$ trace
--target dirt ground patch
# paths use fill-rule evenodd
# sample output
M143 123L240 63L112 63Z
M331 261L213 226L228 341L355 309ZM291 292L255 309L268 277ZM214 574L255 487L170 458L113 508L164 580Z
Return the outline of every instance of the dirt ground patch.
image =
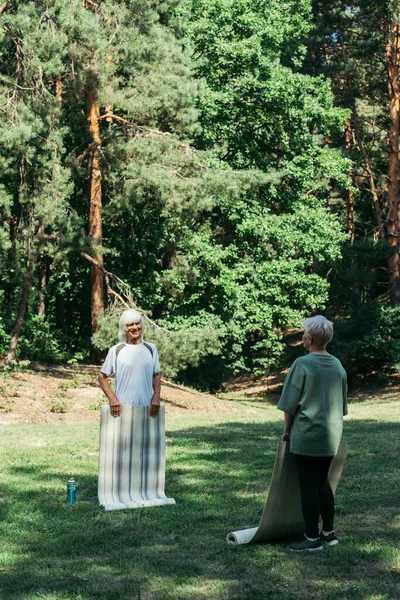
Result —
M0 372L0 424L23 423L99 421L101 404L106 401L97 382L98 366L91 365L70 367L34 365L29 369L10 373ZM225 385L224 391L217 395L202 393L191 388L176 385L168 381L163 381L161 397L168 413L179 413L200 412L210 414L239 412L243 406L252 403L277 404L287 370L275 376L263 377L255 377L249 374L235 378ZM389 402L400 398L400 377L395 377L384 386L366 385L351 392L349 398L352 402L362 402L374 399Z
M97 383L98 366L73 367L50 367L37 366L32 369L2 375L0 379L0 424L17 423L68 422L99 421L100 407L106 400ZM240 409L235 402L220 399L215 396L203 393L164 381L162 386L161 399L168 413L195 411L210 413L236 412Z

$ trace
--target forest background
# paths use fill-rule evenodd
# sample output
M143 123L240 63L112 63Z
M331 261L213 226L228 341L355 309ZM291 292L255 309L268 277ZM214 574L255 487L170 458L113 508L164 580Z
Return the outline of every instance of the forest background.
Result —
M400 371L400 279L399 260L400 2L384 0L355 2L294 0L72 0L11 1L0 4L0 353L9 367L27 360L54 363L100 361L106 348L115 343L118 315L125 306L136 306L147 315L147 337L158 344L165 375L203 389L216 390L230 374L248 371L266 374L283 365L286 333L301 326L303 318L321 312L335 321L335 340L329 348L340 358L351 376L386 376Z

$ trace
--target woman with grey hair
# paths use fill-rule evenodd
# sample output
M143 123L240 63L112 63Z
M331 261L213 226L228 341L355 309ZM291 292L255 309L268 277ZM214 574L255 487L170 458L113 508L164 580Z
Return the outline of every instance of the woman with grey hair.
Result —
M334 530L334 496L328 480L329 469L333 458L337 453L343 430L343 416L347 414L347 378L346 373L339 360L326 351L326 346L333 338L333 324L320 315L304 320L303 346L308 350L308 355L299 358L294 362L286 379L277 409L284 411L284 426L283 441L290 441L290 451L295 457L300 489L302 510L306 528L305 540L289 546L291 551L314 551L323 549L322 540L331 547L339 543ZM320 515L322 519L322 531L320 535L318 526Z
M157 349L154 344L143 341L145 325L144 320L140 313L134 309L124 310L120 318L118 337L119 343L111 347L99 374L99 385L109 400L111 415L118 418L121 413L121 404L136 406L150 406L150 416L157 417L160 405L161 374ZM111 388L108 380L113 375L115 379L114 393Z

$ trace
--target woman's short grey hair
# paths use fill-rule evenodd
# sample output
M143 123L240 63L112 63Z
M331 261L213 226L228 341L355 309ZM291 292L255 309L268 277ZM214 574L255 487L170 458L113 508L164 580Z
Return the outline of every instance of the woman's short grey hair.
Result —
M121 315L119 323L118 340L120 342L126 342L126 326L133 324L141 323L142 327L141 334L141 341L143 338L145 327L145 323L143 317L137 310L129 309L124 311Z
M325 348L328 343L332 340L333 336L333 323L328 320L322 315L317 315L317 316L306 319L303 324L304 332L312 337L315 345L319 348Z

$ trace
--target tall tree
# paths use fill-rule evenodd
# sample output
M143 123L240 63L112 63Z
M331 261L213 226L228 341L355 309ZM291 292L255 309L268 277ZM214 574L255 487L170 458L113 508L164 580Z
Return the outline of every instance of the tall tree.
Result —
M346 111L335 107L329 82L300 73L305 50L303 42L310 28L310 2L274 1L265 4L252 0L187 0L177 11L177 21L190 39L197 62L197 73L207 81L198 103L203 128L196 140L197 147L213 149L222 161L252 178L254 185L242 184L242 193L235 196L230 190L223 195L213 212L209 237L204 233L191 250L191 259L201 265L212 264L203 281L198 277L185 294L186 304L208 303L208 308L232 319L227 329L232 333L232 347L252 347L257 364L265 366L279 354L279 334L290 323L299 323L304 314L325 304L327 287L326 276L344 238L338 222L325 202L333 182L347 188L350 163L328 141L333 134L343 130L347 115ZM200 282L210 287L209 293L199 288ZM257 185L257 178L264 174L263 184ZM323 235L329 231L330 244Z
M31 3L17 7L15 3L7 3L1 15L2 23L1 35L4 60L2 64L0 90L2 102L0 134L0 152L2 165L2 210L5 229L12 237L7 244L15 258L14 265L20 263L22 268L15 270L12 275L14 283L21 283L21 295L16 307L16 315L7 357L8 362L14 360L22 324L27 306L39 252L45 252L47 244L52 243L56 230L68 228L68 216L66 210L70 191L69 174L61 163L64 152L63 136L59 126L59 104L54 84L59 65L58 54L65 41L63 37L55 39L51 21L46 11L39 15ZM3 265L6 280L9 263L6 259ZM36 60L41 54L41 61Z
M53 169L55 175L65 174L63 198L54 195L54 206L45 206L40 197L29 212L34 229L43 226L46 234L51 233L58 243L49 250L53 262L52 285L62 282L53 272L69 273L69 285L63 285L48 305L58 311L60 295L71 316L75 313L84 322L86 301L82 286L75 276L81 271L75 256L88 248L96 264L103 265L102 238L102 205L114 202L103 186L112 179L114 167L118 167L120 160L132 160L123 147L142 139L148 143L141 146L155 161L153 136L188 135L196 126L192 99L198 85L191 81L189 62L182 51L182 45L161 21L167 6L163 3L150 6L145 0L134 5L116 1L100 3L77 1L68 4L55 0L41 9L29 3L7 3L2 15L2 40L5 44L4 60L2 64L3 98L4 102L1 157L6 168L2 170L4 219L10 235L18 236L25 228L23 207L38 186L38 174L52 187L41 162L44 158L43 132L48 127L52 137L48 144L52 160L60 164L61 170ZM103 308L103 271L92 264L91 301L92 331L96 330L98 317ZM14 243L4 231L4 252L27 254L21 243ZM19 190L13 191L12 183L21 172ZM72 300L78 290L84 303L80 305ZM49 211L44 221L39 219L45 208ZM82 227L87 222L89 236L84 235ZM13 162L13 156L20 152L21 160ZM26 280L31 288L33 272ZM10 143L10 130L14 137Z
M387 241L388 288L392 305L397 307L400 303L399 239L399 191L398 187L399 173L399 67L400 63L399 40L399 4L397 0L350 2L321 2L314 0L313 7L316 26L309 39L309 70L314 73L323 73L333 81L333 89L340 104L352 110L351 126L354 139L354 150L351 155L355 162L353 173L355 187L358 191L356 201L356 236L369 237L373 228L375 240ZM367 182L372 212L365 205L365 182Z

